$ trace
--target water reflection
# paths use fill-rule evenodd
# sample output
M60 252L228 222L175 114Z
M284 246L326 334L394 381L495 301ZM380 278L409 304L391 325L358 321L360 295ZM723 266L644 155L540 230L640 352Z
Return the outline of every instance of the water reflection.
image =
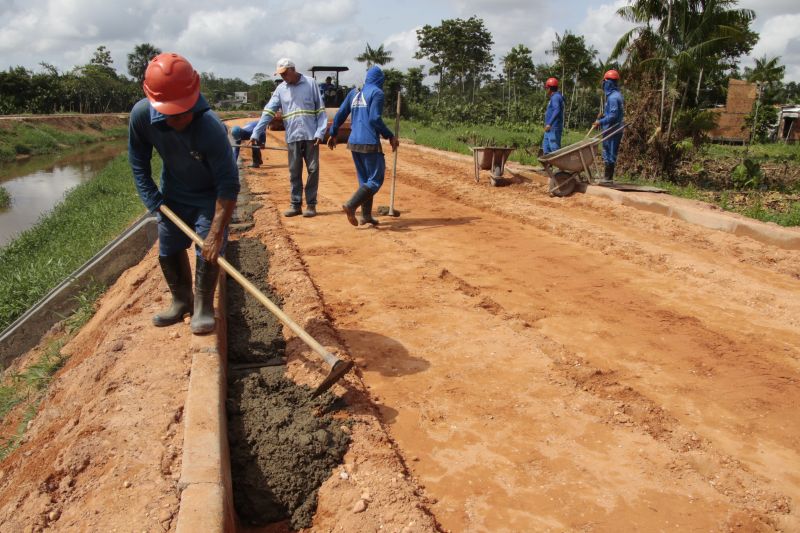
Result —
M83 182L91 179L115 157L125 150L125 140L120 140L104 143L98 143L68 154L37 156L24 160L0 165L0 183L8 192L11 197L11 207L0 211L0 247L5 245L21 232L33 226L41 216L52 209L64 196L67 191Z

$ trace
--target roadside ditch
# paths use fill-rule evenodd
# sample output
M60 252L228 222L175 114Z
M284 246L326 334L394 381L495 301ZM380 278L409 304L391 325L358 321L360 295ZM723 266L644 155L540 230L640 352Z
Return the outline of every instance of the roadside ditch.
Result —
M342 422L334 415L346 405L330 392L311 400L311 389L285 378L285 343L280 322L232 279L227 278L228 346L228 375L226 407L233 483L233 500L240 524L244 526L262 526L285 521L293 529L310 527L316 510L318 489L342 461L351 439L342 429ZM257 238L244 237L229 242L226 255L231 264L279 306L283 303L266 281L270 264L269 251ZM231 230L245 230L252 226L252 214L260 207L243 188Z

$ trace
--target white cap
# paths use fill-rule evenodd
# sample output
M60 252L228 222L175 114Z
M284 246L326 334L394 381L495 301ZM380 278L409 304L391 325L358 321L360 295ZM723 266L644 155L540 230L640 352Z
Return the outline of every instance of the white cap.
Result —
M291 59L287 58L280 58L277 63L275 75L281 74L290 68L295 68L295 63Z

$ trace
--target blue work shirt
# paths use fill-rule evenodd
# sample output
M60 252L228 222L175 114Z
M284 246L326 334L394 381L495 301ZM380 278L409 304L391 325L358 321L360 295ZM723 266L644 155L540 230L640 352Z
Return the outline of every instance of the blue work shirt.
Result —
M314 80L301 74L298 83L290 84L284 81L276 88L264 109L261 116L250 138L257 140L280 109L285 128L286 142L310 141L316 139L324 140L328 121L318 86Z
M211 110L201 94L192 110L194 118L184 131L178 131L168 126L165 121L167 117L154 109L146 98L139 101L131 110L129 126L128 155L138 193L143 203L150 212L154 212L167 199L198 208L214 208L217 199L236 200L240 188L238 170L230 148L226 127ZM152 177L151 162L153 147L158 152L163 162L161 177L161 190L157 187Z
M562 95L559 91L554 91L550 97L549 100L545 115L545 126L549 125L551 129L559 132L563 129L564 119L564 99Z

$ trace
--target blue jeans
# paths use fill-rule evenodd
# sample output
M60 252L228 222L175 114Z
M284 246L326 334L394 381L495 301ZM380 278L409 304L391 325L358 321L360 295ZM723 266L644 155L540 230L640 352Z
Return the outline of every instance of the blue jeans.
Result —
M168 218L159 211L157 211L159 246L159 255L164 257L173 255L189 248L192 243L191 239L187 236ZM214 207L210 208L199 208L169 201L165 203L173 212L203 239L208 235L215 211ZM228 230L226 226L223 237L223 243L219 254L224 256L228 235ZM196 245L196 256L201 256L201 250Z
M385 159L384 154L379 152L373 153L367 153L351 152L354 162L360 187L365 184L373 193L377 193L383 183L385 175Z
M619 147L624 133L620 132L607 138L602 143L602 156L604 162L613 164L616 163Z
M305 188L306 206L315 206L317 202L317 195L319 179L319 146L315 146L313 140L309 141L288 142L288 157L291 191L290 201L292 206L298 208L302 205L303 193L302 172L304 160L308 174Z
M552 129L544 133L544 136L542 148L544 153L548 154L561 148L561 144L562 130L557 130Z

